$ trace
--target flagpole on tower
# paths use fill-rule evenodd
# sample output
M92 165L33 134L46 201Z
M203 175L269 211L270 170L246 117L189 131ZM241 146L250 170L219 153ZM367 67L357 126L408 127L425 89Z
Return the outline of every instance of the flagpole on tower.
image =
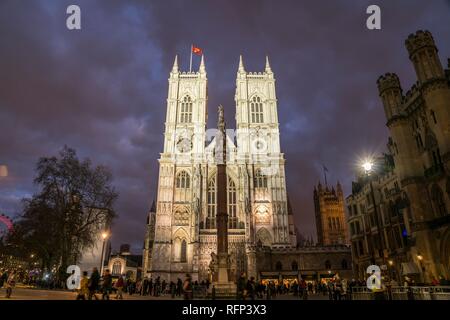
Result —
M193 44L191 44L190 57L190 65L189 72L192 72L192 58L193 48Z

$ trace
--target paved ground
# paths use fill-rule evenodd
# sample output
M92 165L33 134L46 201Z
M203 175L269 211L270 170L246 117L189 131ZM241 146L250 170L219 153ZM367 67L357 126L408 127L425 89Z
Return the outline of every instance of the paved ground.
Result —
M76 297L76 293L67 291L51 290L45 290L25 288L15 288L12 295L11 300L74 300ZM151 296L144 296L123 294L124 300L172 300L170 296L155 297ZM300 300L292 295L283 295L281 296L277 296L275 300ZM310 300L327 300L329 296L317 295L311 295L307 298ZM0 291L0 300L6 300L5 296L6 292L3 288ZM110 296L114 298L114 294ZM182 298L176 298L178 300Z

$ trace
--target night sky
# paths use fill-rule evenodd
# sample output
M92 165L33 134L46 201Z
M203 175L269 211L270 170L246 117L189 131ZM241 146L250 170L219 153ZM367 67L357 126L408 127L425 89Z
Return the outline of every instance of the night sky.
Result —
M113 229L113 248L128 242L137 253L142 247L146 214L156 194L159 154L162 150L169 73L176 53L183 71L189 69L189 47L192 42L204 50L209 83L209 128L215 125L217 104L224 104L228 127L235 127L234 91L239 54L243 54L246 71L263 71L267 53L276 78L282 150L287 160L287 184L298 228L306 236L315 235L314 211L312 194L314 185L323 180L322 163L328 167L328 183L341 182L346 196L350 193L358 158L385 151L388 134L383 110L376 87L376 78L387 71L399 74L405 92L417 80L403 43L407 36L420 28L433 32L444 67L450 54L450 1L298 1L225 0L221 1L62 1L0 0L0 165L8 165L10 176L0 179L0 211L14 217L20 212L20 198L32 196L35 164L39 157L55 155L65 145L75 148L81 158L88 157L96 164L104 164L111 168L120 197L116 204L118 216ZM371 4L379 4L382 10L382 30L372 32L366 28L366 8ZM82 31L71 31L66 28L66 9L71 3L81 6ZM194 56L194 68L198 69L199 59Z

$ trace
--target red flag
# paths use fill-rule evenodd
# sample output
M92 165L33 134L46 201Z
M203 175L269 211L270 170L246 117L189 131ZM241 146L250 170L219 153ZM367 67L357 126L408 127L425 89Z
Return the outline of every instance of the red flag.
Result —
M203 53L202 49L198 47L194 46L192 46L192 52L197 55L201 56Z

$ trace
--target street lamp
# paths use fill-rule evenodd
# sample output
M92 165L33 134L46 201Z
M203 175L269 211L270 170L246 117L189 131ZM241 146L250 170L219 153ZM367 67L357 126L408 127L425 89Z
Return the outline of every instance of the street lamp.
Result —
M362 166L366 173L370 173L370 171L371 171L373 167L373 163L369 160L365 161L362 165Z
M101 277L103 273L104 262L105 258L104 256L105 252L106 239L107 239L109 235L108 232L104 231L103 233L102 231L101 237L103 241L102 246L101 261L100 272Z
M382 247L382 240L381 229L379 221L378 211L376 202L375 198L375 194L372 182L372 179L369 179L370 192L373 208L374 214L374 218L376 225L378 233L379 241L380 239L379 243ZM372 159L366 159L361 165L367 177L368 178L369 178L372 171L373 171L374 165ZM372 252L372 255L373 263L376 263L375 258L374 252ZM382 256L383 260L383 264L385 264L385 258L384 253ZM382 248L378 248L379 251ZM373 242L373 237L372 240ZM380 251L379 254L380 256Z

